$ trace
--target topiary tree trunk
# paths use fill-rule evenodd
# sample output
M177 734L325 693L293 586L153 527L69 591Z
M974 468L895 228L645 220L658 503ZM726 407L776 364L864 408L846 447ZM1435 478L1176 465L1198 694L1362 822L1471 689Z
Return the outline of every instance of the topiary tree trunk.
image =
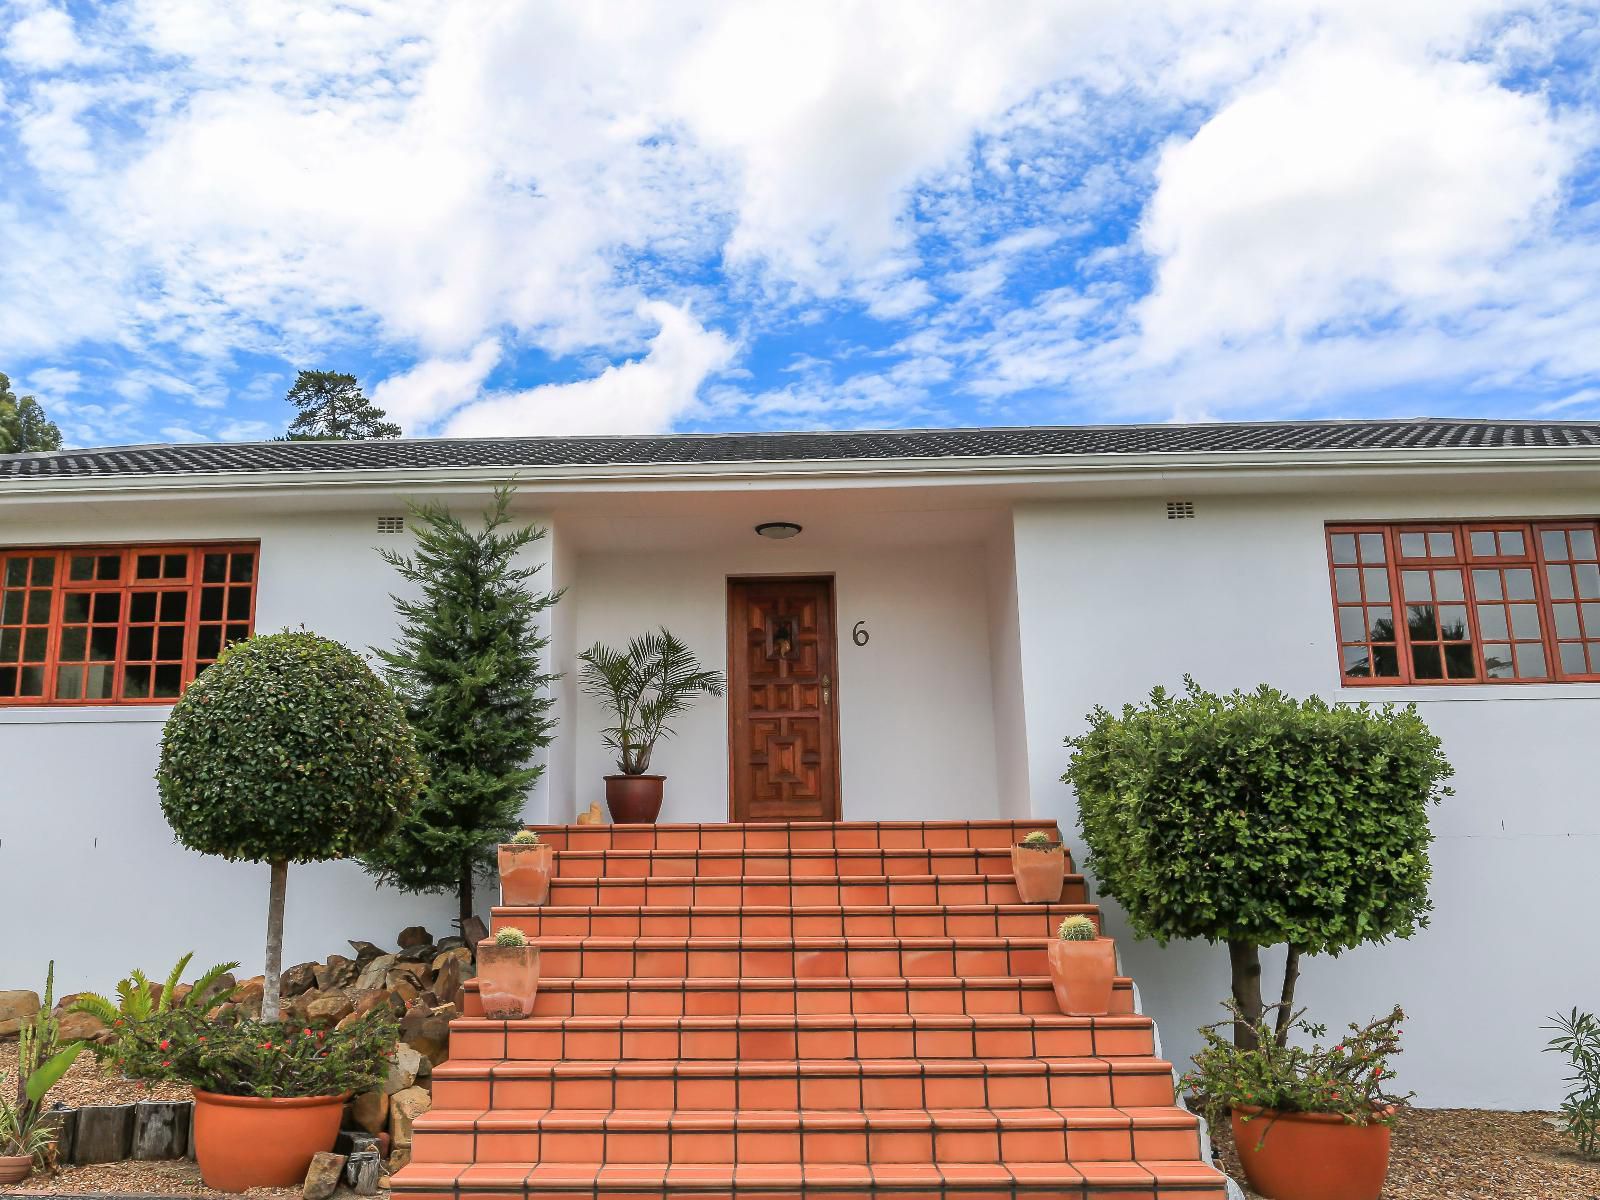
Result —
M282 950L288 862L280 860L272 863L270 869L269 897L262 1006L262 1019L266 1021L279 1020Z

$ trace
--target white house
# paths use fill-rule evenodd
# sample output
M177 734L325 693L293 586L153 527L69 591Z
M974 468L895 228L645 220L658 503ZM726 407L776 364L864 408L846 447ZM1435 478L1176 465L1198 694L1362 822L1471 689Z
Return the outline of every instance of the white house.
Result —
M302 625L361 649L392 639L394 574L375 549L406 546L406 501L432 499L475 513L496 485L515 480L519 515L547 526L543 580L567 594L550 616L560 729L527 817L562 822L600 796L609 765L597 712L574 688L575 651L665 624L730 677L730 699L703 701L656 757L669 782L662 819L1054 817L1076 837L1062 743L1095 704L1116 705L1190 674L1213 691L1268 682L1299 695L1418 704L1457 767L1456 796L1435 813L1435 921L1416 939L1306 964L1302 994L1316 1016L1336 1025L1402 1003L1411 1014L1402 1076L1426 1104L1549 1108L1558 1097L1560 1064L1540 1052L1548 1013L1600 1003L1600 967L1590 949L1600 795L1593 740L1600 725L1600 424L1423 420L788 434L150 446L0 457L0 905L7 918L2 986L34 986L53 958L63 987L106 986L129 968L164 969L182 952L259 962L266 870L202 858L173 844L151 781L170 700L228 637ZM413 921L446 928L452 902L379 891L354 864L296 867L291 874L286 962L330 953L348 936L385 940ZM1225 951L1200 944L1161 948L1123 938L1123 952L1177 1059L1228 989ZM815 656L811 699L780 722L744 722L744 646L779 622ZM1440 633L1425 643L1391 620L1392 595L1434 607Z

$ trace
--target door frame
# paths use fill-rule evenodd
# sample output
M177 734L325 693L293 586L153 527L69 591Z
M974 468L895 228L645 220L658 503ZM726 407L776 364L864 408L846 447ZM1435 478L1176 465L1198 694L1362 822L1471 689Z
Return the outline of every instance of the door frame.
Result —
M816 583L825 586L829 608L833 666L832 697L830 722L834 751L834 781L833 816L829 820L843 820L843 750L839 716L840 700L839 611L837 601L836 575L832 572L745 573L726 575L724 590L724 616L726 643L727 731L727 812L729 822L737 822L736 807L736 717L734 700L736 681L733 676L735 661L734 643L736 632L732 618L735 585L774 582Z

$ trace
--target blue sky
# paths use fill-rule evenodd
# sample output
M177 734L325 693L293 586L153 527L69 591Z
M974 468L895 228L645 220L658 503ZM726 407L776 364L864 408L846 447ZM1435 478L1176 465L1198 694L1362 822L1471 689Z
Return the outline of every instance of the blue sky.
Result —
M300 367L350 370L410 434L519 434L1339 416L1486 415L1600 418L1600 5L1428 0L938 3L430 3L395 0L217 5L205 0L0 3L0 370L40 397L73 444L270 437L288 422L282 397Z

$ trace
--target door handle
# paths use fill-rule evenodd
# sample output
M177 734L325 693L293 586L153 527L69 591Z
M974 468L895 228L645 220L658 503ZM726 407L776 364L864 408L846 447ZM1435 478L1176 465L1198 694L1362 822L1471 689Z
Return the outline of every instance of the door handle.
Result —
M821 693L823 706L826 707L830 705L831 688L831 677L827 675L823 675L821 682Z

